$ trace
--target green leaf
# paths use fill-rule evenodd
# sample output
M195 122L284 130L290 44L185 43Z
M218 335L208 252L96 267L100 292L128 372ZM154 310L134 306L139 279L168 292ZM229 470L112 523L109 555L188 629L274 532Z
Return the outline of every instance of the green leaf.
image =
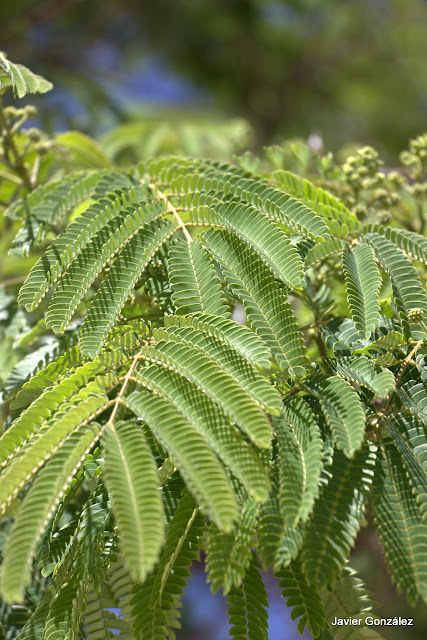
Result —
M107 486L112 498L112 506L120 535L121 549L125 563L133 579L142 582L155 565L163 543L164 532L163 513L161 497L158 487L157 469L143 433L142 426L130 421L114 425L114 430L107 426L102 440L105 453L104 470Z
M52 83L40 76L35 74L23 65L10 62L4 54L0 51L0 93L3 93L10 86L13 90L14 96L20 98L24 97L28 93L45 93L53 88Z
M74 286L80 287L80 279L87 279L89 272L95 276L106 262L129 236L133 232L126 227L121 226L128 212L127 207L133 205L136 217L140 210L139 204L145 203L148 196L147 186L143 185L135 186L128 174L110 173L102 180L97 172L91 179L77 180L76 187L83 188L85 198L94 188L99 199L91 205L74 220L67 227L52 243L45 253L34 265L19 292L18 303L28 311L34 310L56 282L61 279L75 259L79 260L84 267L74 281ZM47 209L47 216L49 220L56 218L58 211L65 213L75 205L73 190L68 188L68 182L80 177L79 173L60 179L56 190L46 200L41 191L46 187L41 187L30 194L27 199L32 206L30 199L37 197L36 204L40 201L40 206ZM120 191L105 199L103 196L115 187ZM157 212L163 208L157 204ZM95 268L99 260L100 266ZM89 287L91 280L85 286Z
M215 361L189 342L179 342L160 340L156 345L147 347L144 356L147 360L157 363L161 366L171 367L190 380L209 396L239 427L259 447L268 449L271 438L271 424L258 402L254 400L244 387Z
M182 317L167 315L165 317L165 328L167 329L175 325L188 327L188 326L220 340L234 349L249 362L262 368L269 369L270 365L271 353L264 341L253 331L248 327L226 318L204 314L198 314L194 316Z
M149 223L139 230L126 245L114 261L109 272L94 297L90 308L81 328L79 346L81 353L93 358L99 353L106 337L142 272L158 250L177 229L171 221L160 219Z
M204 524L194 500L188 492L185 492L179 502L169 528L165 545L156 571L146 579L143 585L137 585L133 587L132 592L131 606L133 631L136 638L150 638L161 639L170 637L171 632L170 627L179 628L181 597L189 576L192 562L198 554Z
M427 466L422 459L420 459L417 451L413 449L410 441L403 436L407 431L410 424L403 415L399 414L388 420L384 417L384 423L392 438L401 456L420 509L423 520L427 525ZM424 444L427 445L426 439L424 433Z
M307 362L302 334L298 330L297 323L283 289L279 286L271 272L255 253L243 245L238 239L223 231L208 231L203 238L208 249L219 263L229 286L233 293L245 305L245 309L252 327L266 343L284 370L288 369L291 376L299 377L305 375L305 366Z
M281 405L280 396L263 374L260 372L235 350L214 335L209 335L192 327L174 324L169 326L168 331L153 329L153 336L156 340L175 341L184 344L188 343L200 349L202 353L218 363L224 371L232 377L236 383L245 389L249 395L267 411L274 415L281 415Z
M321 593L322 602L326 615L326 619L329 625L334 622L337 617L346 620L351 618L359 621L357 625L345 626L340 626L334 625L334 640L379 640L383 637L376 631L376 627L366 626L365 619L368 613L374 619L377 617L371 613L374 606L369 594L366 590L362 581L357 575L355 571L349 567L345 567L343 571L343 575L340 581L336 583L332 589L323 589Z
M150 428L158 441L170 454L174 463L182 475L189 489L195 496L200 506L222 530L229 531L238 514L235 495L225 473L224 469L214 454L200 434L168 401L145 390L132 393L127 399L127 404Z
M374 232L369 232L365 234L364 238L373 248L381 264L388 273L391 280L398 310L402 320L405 337L409 338L411 334L411 330L407 316L409 311L414 308L421 308L427 315L427 295L414 267L405 254L386 238ZM412 330L414 338L421 339L424 337L424 332Z
M411 413L419 419L427 426L427 391L425 385L421 382L416 382L416 380L410 380L401 386L397 391L400 398L409 409Z
M395 380L392 372L375 364L375 362L362 355L356 356L343 357L334 359L330 358L325 359L328 366L337 374L350 382L356 382L371 390L377 397L384 398L395 389Z
M6 547L1 579L1 590L4 600L10 603L23 601L25 587L30 583L30 572L31 562L35 554L36 546L53 511L62 496L64 489L94 444L98 436L99 426L93 425L80 432L73 432L59 450L54 453L49 462L38 475L31 487L24 501L16 519Z
M322 204L333 208L340 212L346 213L350 217L355 218L349 211L347 207L341 201L326 190L313 184L314 183L289 171L281 170L276 170L273 174L280 187L299 198L314 204Z
M414 258L427 265L427 239L419 234L408 230L388 227L384 227L377 225L369 225L363 229L363 233L372 232L382 235L395 244L400 249L410 257Z
M367 496L371 489L375 460L376 446L367 444L361 451L357 452L352 460L348 460L342 452L335 451L332 467L323 473L328 482L323 487L314 507L311 518L307 526L302 555L302 562L305 575L309 584L316 584L319 588L333 584L340 576L348 554L354 543L366 505Z
M268 617L266 609L268 605L267 595L260 572L260 565L253 551L252 553L252 559L249 567L245 575L241 588L233 587L227 597L229 622L231 626L229 635L236 640L268 640Z
M332 237L323 242L316 244L311 248L309 249L305 258L305 267L308 268L316 266L324 260L343 250L343 239Z
M77 395L82 387L87 386L95 376L103 370L103 366L98 362L90 362L76 369L73 373L54 384L57 380L57 374L67 372L66 367L62 368L60 364L56 367L54 362L44 372L51 385L21 414L3 434L0 439L0 458L2 465L36 431L50 418L63 402L71 399ZM101 392L101 385L97 388ZM37 375L33 380L37 379Z
M96 412L107 402L106 396L101 393L98 382L91 382L73 398L73 403L64 403L52 419L46 424L44 428L28 441L22 451L12 459L1 476L0 485L0 510L4 511L18 493L43 465L68 438L75 431L79 431L85 423L91 422Z
M239 432L226 415L206 394L188 379L169 369L151 365L139 370L135 376L149 389L160 395L177 409L184 418L188 420L206 441L209 446L240 481L250 494L258 500L265 500L268 494L269 484L267 474L261 463L259 453L252 444L245 441Z
M338 448L342 450L349 459L362 445L365 427L364 412L358 394L348 383L337 376L330 377L319 375L308 380L305 384L314 396L318 398L327 422L333 434Z
M243 206L239 203L222 203L214 206L215 211L220 217L220 221L224 223L227 228L235 232L244 242L249 244L252 248L272 270L280 280L292 288L301 288L303 275L301 259L296 249L277 225L265 216L255 215L255 209L248 211L248 207Z
M427 603L427 530L407 479L407 473L400 456L395 447L389 443L385 443L383 449L378 457L374 488L375 495L374 514L379 534L385 553L390 573L399 593L405 591L409 603L413 606L417 603L419 596Z
M193 240L190 245L185 239L179 239L170 249L168 260L168 270L170 274L170 284L172 291L172 300L178 314L182 315L194 313L203 313L227 317L229 314L218 278L206 252L199 239Z
M402 334L396 331L392 330L385 334L368 345L362 349L358 349L354 351L354 354L364 354L389 352L399 346L403 346L406 342Z
M86 597L85 608L83 622L86 640L114 640L117 636L113 629L118 630L124 635L129 634L131 630L126 620L119 618L117 614L110 609L120 610L122 616L121 603L115 598L111 588L107 582L103 580L97 589L91 580Z
M354 322L361 339L369 339L371 334L379 323L380 311L378 296L381 285L381 278L377 268L372 248L366 245L357 245L351 250L347 244L343 252L343 268L345 276L348 302Z
M56 136L55 141L61 152L65 154L65 158L61 158L63 163L67 168L98 169L111 167L111 163L99 145L90 137L78 131L67 131Z
M79 204L85 200L94 189L101 177L100 172L92 171L88 172L75 172L60 179L40 186L23 198L11 203L4 215L14 219L19 217L22 221L21 226L12 242L9 252L14 255L27 256L46 236L54 223L59 221L67 215ZM24 294L23 306L27 305ZM38 264L44 261L40 260ZM40 294L40 290L36 292Z
M308 405L301 398L290 398L283 402L284 417L274 423L279 446L279 466L280 488L279 499L281 512L287 527L295 527L300 521L305 522L308 518L319 490L319 480L322 467L322 442L318 426Z
M210 532L207 547L207 565L208 579L211 584L211 589L214 594L222 587L224 594L229 593L232 587L240 587L251 559L251 548L254 542L255 526L259 509L259 503L251 497L240 491L239 518L229 533L225 533L212 526Z
M281 569L274 574L279 580L279 586L282 592L282 597L286 598L286 607L292 608L291 617L293 621L299 618L298 625L299 634L303 634L306 625L314 637L318 636L326 623L325 614L317 586L313 584L308 584L302 570L299 562L295 561L289 567Z

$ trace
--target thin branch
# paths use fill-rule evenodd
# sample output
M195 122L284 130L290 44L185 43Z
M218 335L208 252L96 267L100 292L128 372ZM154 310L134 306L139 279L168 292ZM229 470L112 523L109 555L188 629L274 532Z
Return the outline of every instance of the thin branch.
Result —
M134 357L131 365L126 375L121 389L115 400L114 408L110 417L106 425L114 431L114 422L116 418L119 408L120 404L124 402L124 395L130 382L134 372L138 364L142 352L140 350Z
M177 210L170 201L165 194L156 187L156 185L151 183L149 186L154 190L155 190L159 199L164 201L167 207L173 215L177 222L179 227L183 232L188 244L191 244L192 238L190 234L186 228L185 224L179 215Z

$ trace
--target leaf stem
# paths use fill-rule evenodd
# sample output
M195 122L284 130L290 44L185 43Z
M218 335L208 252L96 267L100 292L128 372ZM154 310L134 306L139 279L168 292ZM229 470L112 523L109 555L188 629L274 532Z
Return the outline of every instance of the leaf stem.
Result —
M155 184L150 184L149 187L156 191L158 198L166 203L167 208L170 210L176 220L184 235L188 243L190 245L192 241L192 237L186 228L185 224L179 215L176 208L173 205L164 193L157 188Z

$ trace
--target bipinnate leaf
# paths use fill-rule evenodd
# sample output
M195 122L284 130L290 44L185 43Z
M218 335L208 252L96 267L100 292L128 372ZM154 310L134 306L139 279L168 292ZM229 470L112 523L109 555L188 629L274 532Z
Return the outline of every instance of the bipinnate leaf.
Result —
M150 428L156 439L168 452L184 479L188 488L196 498L200 506L220 528L226 531L230 530L238 515L236 497L224 469L217 457L201 435L197 429L164 398L149 392L145 388L132 393L127 399L127 404Z
M376 616L372 612L376 605L372 600L362 581L351 567L347 566L343 570L341 580L335 583L332 589L324 588L321 592L321 599L324 608L329 629L333 629L333 640L381 640L382 636L377 631L378 627L371 624L367 627L365 620L368 615L375 620ZM359 623L350 625L336 625L336 618L345 620L356 619Z
M37 544L43 533L45 527L69 482L98 437L99 425L94 424L89 427L71 434L64 443L52 456L50 460L37 476L26 496L10 533L5 551L1 579L1 592L5 601L11 603L23 601L25 587L30 583L31 564L36 551Z
M355 325L361 339L368 339L378 324L380 315L380 309L378 301L378 295L381 284L381 278L375 260L373 249L366 245L356 245L352 250L346 245L343 252L343 268L345 276L348 302Z
M168 260L168 268L172 293L172 300L178 314L183 315L195 313L203 313L226 317L229 315L220 283L208 254L201 244L200 240L196 239L189 243L184 239L179 239L170 249Z
M268 604L267 595L260 571L260 565L253 551L251 561L242 584L239 588L233 587L227 597L229 622L231 626L229 633L234 640L267 640L268 636L268 616L267 612Z
M326 623L326 619L325 614L317 586L313 584L308 584L299 562L295 560L291 565L276 572L275 575L279 580L279 586L281 589L282 595L286 600L286 606L292 609L291 616L292 620L298 619L298 630L301 635L307 626L315 639L319 635Z
M107 486L112 498L112 506L121 538L121 549L125 563L133 579L142 582L153 568L162 547L164 534L163 507L158 482L157 468L140 424L131 420L123 423L116 423L114 428L107 427L103 436L103 446L105 450L104 472Z
M420 596L423 601L427 603L427 529L409 483L406 470L398 451L392 443L386 442L379 453L375 478L374 490L375 494L374 511L375 520L393 581L396 585L398 592L405 592L409 603L414 607Z
M332 432L338 448L343 451L349 459L361 446L363 441L365 426L364 411L359 397L355 390L344 380L337 376L316 375L305 383L313 395L318 398L327 422Z
M341 451L335 451L332 466L324 470L324 479L328 481L322 488L307 525L301 558L304 573L309 584L315 584L320 588L333 584L340 576L348 554L355 540L371 489L376 455L376 445L366 444L350 461Z
M280 491L279 493L280 509L287 527L294 527L301 521L306 521L310 513L319 490L319 480L322 467L322 442L319 430L309 406L300 398L291 398L285 400L283 404L284 417L275 421L275 431L278 438Z
M251 559L251 550L254 541L255 527L260 504L253 498L240 489L239 494L240 499L239 504L240 511L238 520L230 533L221 532L212 524L209 536L207 548L207 570L212 592L216 593L222 587L224 595L229 593L231 588L240 586Z

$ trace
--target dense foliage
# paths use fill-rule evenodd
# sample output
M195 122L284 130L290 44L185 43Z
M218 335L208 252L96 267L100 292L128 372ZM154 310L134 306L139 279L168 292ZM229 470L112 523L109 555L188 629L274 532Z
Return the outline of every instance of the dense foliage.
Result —
M181 596L194 559L206 553L206 568L213 592L222 589L227 596L233 638L267 639L267 601L260 568L272 567L300 632L307 626L314 638L381 638L378 627L330 627L335 617L374 617L372 603L360 579L346 563L369 507L372 511L394 582L412 605L427 598L426 415L427 295L424 287L427 241L423 236L427 136L416 138L402 155L404 170L386 174L374 149L362 148L338 168L331 156L321 158L297 143L268 148L263 159L248 153L231 162L163 155L128 168L114 166L93 141L77 135L60 145L33 131L20 131L26 113L1 108L3 199L9 198L4 227L15 236L10 249L18 261L40 251L18 293L19 311L12 297L3 293L4 347L11 359L26 354L5 379L6 414L0 449L1 556L2 636L21 639L114 638L113 629L130 638L172 638L179 623ZM2 91L13 88L17 96L50 89L47 81L0 57ZM244 309L244 323L235 321Z

